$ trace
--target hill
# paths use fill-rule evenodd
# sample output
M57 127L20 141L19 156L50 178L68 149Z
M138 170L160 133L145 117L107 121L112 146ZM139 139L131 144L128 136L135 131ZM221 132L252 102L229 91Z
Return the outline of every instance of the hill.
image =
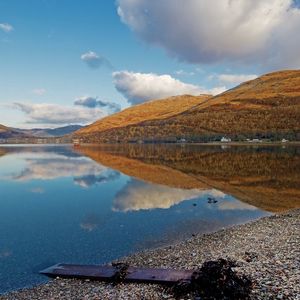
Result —
M25 137L27 136L23 133L17 131L13 129L0 124L0 137L1 139L14 138L20 138Z
M164 99L156 100L151 101L128 108L120 112L104 118L76 132L78 134L87 134L101 132L108 130L139 124L145 121L152 120L162 120L171 117L189 109L200 103L204 102L212 96L208 95L203 95L197 96L183 95L181 96L176 96Z
M219 140L222 136L226 135L236 140L241 140L258 137L269 138L278 140L284 137L290 139L300 139L300 70L293 70L289 71L280 71L264 75L256 79L244 83L215 97L206 96L205 98L189 96L180 96L162 100L158 100L132 107L119 113L98 121L82 130L76 132L84 142L112 142L121 141L125 142L146 141L174 141L183 138L189 141L196 141ZM160 112L162 105L165 115L161 116L161 113L152 114L153 107ZM194 102L184 106L184 99L190 99ZM175 105L178 110L172 108L171 99Z
M1 124L0 125L0 133L3 133L8 131L9 129L9 128Z

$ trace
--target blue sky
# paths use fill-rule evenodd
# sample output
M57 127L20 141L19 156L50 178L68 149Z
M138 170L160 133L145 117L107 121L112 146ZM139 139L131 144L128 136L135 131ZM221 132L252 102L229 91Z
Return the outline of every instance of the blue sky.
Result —
M183 93L218 93L241 82L266 72L284 68L299 68L299 56L286 50L282 45L300 46L299 37L291 38L299 25L299 8L290 0L271 0L253 1L243 0L244 6L222 7L222 0L217 5L207 0L188 0L189 4L182 6L182 0L141 0L137 1L127 0L109 1L93 0L0 0L0 124L16 127L55 127L71 123L79 123L86 124L125 107L152 99ZM253 23L245 32L250 36L245 40L245 34L239 28L245 28L245 23L239 25L235 13L238 17L243 14ZM271 25L260 25L257 19L264 22L264 10L269 4L271 8ZM204 21L211 14L217 20L228 20L228 22L208 26ZM252 32L253 25L258 27ZM265 6L259 7L263 1ZM274 44L278 49L274 52Z

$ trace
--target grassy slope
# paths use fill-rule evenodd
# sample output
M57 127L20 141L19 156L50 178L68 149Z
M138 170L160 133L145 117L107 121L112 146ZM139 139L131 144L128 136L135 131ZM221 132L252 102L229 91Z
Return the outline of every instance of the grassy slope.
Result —
M0 133L9 131L9 128L1 124L0 125Z
M293 71L282 71L268 74L247 82L233 89L214 97L208 98L195 105L188 107L181 105L182 101L180 97L169 98L176 102L176 106L182 107L181 111L172 111L170 115L166 114L163 119L157 114L152 118L149 103L136 106L97 122L89 127L84 131L79 131L86 142L100 142L121 140L123 141L143 139L160 139L180 137L191 137L204 135L229 134L240 134L273 133L300 132L300 70ZM163 100L150 102L151 106L160 109L161 104L164 103L163 110L167 112L173 107L167 100ZM93 128L93 135L88 133ZM117 118L118 122L114 123Z
M137 124L148 120L165 119L187 110L194 106L207 100L210 96L206 95L197 96L183 95L160 100L155 100L151 101L131 107L113 115L102 119L94 123L87 127L76 132L82 134L90 133L95 132L99 132L114 128L123 127L130 125Z
M19 138L26 137L26 135L20 132L18 132L10 128L0 124L0 138Z

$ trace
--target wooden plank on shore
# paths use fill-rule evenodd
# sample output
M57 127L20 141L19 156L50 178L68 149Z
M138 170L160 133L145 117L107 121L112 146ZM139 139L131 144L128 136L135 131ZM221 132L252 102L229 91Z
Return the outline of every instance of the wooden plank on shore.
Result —
M95 280L108 281L113 281L116 275L119 271L117 267L114 266L88 265L59 264L58 264L41 271L40 273L50 277L75 278ZM190 280L194 270L182 270L166 269L148 268L128 267L124 276L124 278L122 278L122 282L157 283L173 284L181 280Z

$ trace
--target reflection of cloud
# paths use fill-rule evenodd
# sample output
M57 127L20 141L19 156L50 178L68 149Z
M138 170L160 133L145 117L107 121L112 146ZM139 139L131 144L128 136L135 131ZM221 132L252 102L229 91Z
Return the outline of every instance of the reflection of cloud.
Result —
M92 161L82 158L68 157L51 153L44 153L35 153L33 159L32 156L26 157L26 155L24 159L26 166L19 174L11 176L13 180L22 181L27 181L36 179L47 180L63 177L68 177L75 176L79 177L81 176L93 174L99 176L99 173L103 172L108 169Z
M226 194L221 191L214 189L213 189L209 191L209 196L211 196L217 198L225 198Z
M92 213L87 215L86 215L82 222L80 223L80 227L84 230L90 232L94 230L100 226L100 225L104 224L104 218L96 214Z
M165 186L152 184L140 181L135 180L131 180L125 187L125 188L118 193L114 201L113 210L118 211L135 211L145 209L152 209L156 208L167 209L174 205L186 200L194 199L199 197L210 192L211 191L195 189L185 190L176 188L172 188Z
M101 183L105 183L117 179L119 176L121 174L115 171L110 171L105 174L98 175L92 174L85 175L80 177L75 177L74 180L75 183L82 187L89 187L96 184Z
M257 210L257 208L248 204L238 201L230 202L232 201L224 201L218 205L218 208L221 210Z
M43 188L38 187L36 188L32 188L30 191L33 193L39 194L43 194L45 192Z

